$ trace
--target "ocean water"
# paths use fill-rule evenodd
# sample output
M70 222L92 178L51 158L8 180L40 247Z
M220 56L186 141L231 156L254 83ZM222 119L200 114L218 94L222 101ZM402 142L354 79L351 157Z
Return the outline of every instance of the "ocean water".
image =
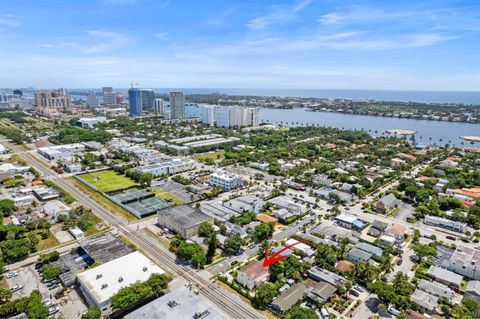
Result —
M459 91L405 91L371 90L353 90L331 89L266 89L244 88L154 88L155 92L161 94L176 90L182 91L188 94L210 94L215 93L233 95L268 96L293 97L334 98L363 99L371 99L389 101L436 103L451 103L474 104L480 104L480 91L471 92L467 91L463 92ZM72 95L76 92L84 92L90 90L101 92L99 88L91 89L67 89ZM128 88L114 88L115 91L122 92L127 92Z

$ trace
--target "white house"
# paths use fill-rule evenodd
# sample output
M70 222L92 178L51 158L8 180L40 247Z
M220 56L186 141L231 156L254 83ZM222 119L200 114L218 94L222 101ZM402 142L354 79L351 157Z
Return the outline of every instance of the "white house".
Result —
M259 285L263 282L268 280L269 276L269 272L267 267L263 267L262 262L252 261L247 265L243 267L237 271L237 276L236 281L242 285L250 290Z

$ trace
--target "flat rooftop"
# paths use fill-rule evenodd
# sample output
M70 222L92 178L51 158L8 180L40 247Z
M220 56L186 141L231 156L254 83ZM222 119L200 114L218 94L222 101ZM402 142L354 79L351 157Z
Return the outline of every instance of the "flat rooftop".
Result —
M89 292L92 297L100 304L109 299L118 292L121 288L129 286L137 282L143 282L149 279L152 274L162 274L166 273L152 261L138 251L134 252L78 274L77 277L79 281Z
M109 232L108 233L92 238L85 239L80 241L80 245L85 252L95 261L103 264L113 260L131 253L133 250L127 245Z
M205 313L205 316L198 318L213 319L227 319L228 317L221 313L221 312L205 301L201 294L196 295L186 287L183 286L172 291L134 311L124 317L126 319L141 319L150 318L173 319L194 318L195 313Z

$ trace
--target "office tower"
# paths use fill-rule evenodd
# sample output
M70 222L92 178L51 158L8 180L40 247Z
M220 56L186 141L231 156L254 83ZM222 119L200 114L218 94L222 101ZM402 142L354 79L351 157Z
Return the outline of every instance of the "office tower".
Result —
M128 90L129 106L129 111L131 116L137 116L141 115L142 111L142 99L141 90L136 88L132 88Z
M163 114L164 112L164 100L160 98L156 98L154 101L154 112L158 114Z
M57 109L61 109L66 110L70 108L70 98L67 94L65 89L58 89L53 91L45 90L39 90L35 91L35 104L38 109L52 108Z
M183 93L184 92L170 92L169 97L170 95L171 120L172 119L182 119L186 117L185 112L186 112L185 107L185 97Z
M15 95L22 96L23 94L22 90L19 90L17 89L13 91L14 96Z
M141 89L142 111L143 110L152 110L154 106L155 94L153 90L149 89Z
M98 102L97 98L96 93L92 91L87 94L86 102L86 106L89 108L96 108L98 106Z
M104 87L102 88L103 96L103 101L104 105L115 105L116 103L116 96L114 92L113 94L113 88L111 87Z

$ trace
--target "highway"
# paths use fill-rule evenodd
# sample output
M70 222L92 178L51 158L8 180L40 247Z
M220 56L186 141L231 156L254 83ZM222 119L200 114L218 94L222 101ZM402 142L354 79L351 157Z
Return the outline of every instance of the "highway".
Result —
M116 229L160 266L175 276L180 276L194 284L199 291L213 304L215 305L231 318L246 319L266 318L235 295L221 288L215 284L203 278L192 269L183 265L177 264L175 256L168 251L156 240L148 236L140 231L132 230L124 220L119 217L112 214L106 209L94 200L71 184L68 180L61 178L56 178L55 183L75 198L80 203L85 207L92 209L92 212L107 222ZM27 152L22 151L16 146L6 141L2 141L5 147L9 148L17 155L44 176L50 176L54 175L42 160Z

